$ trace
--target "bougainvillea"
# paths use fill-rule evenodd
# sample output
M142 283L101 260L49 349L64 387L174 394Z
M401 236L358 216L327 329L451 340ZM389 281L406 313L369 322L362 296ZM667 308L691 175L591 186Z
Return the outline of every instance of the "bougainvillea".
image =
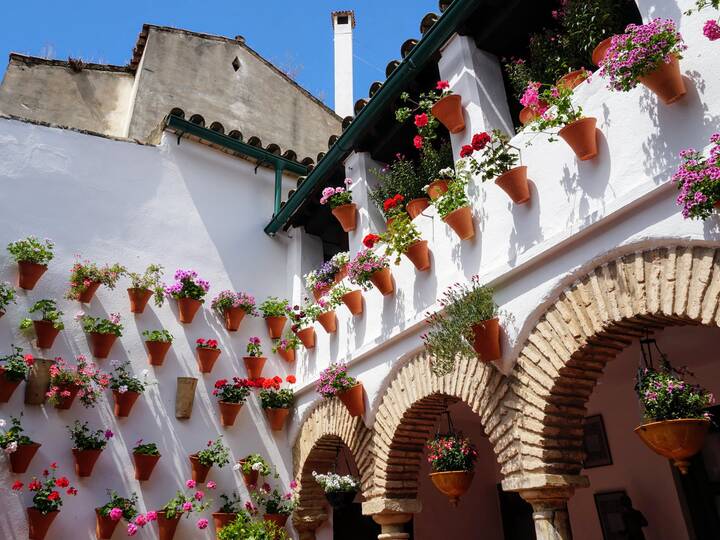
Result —
M694 149L686 149L680 152L680 156L683 162L671 179L676 183L680 192L676 200L677 204L682 207L682 214L684 218L697 219L707 219L714 212L714 205L720 201L720 132L714 134L709 138L712 145L707 158L700 152Z

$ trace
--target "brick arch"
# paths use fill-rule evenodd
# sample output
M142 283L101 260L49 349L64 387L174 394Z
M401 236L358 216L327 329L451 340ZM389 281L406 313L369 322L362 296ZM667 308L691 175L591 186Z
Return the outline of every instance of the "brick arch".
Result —
M546 309L522 347L509 381L515 401L507 404L512 413L513 439L499 454L504 476L503 487L507 489L527 489L549 484L582 483L579 475L582 469L582 424L588 400L607 363L647 329L658 330L668 326L688 324L719 325L718 300L720 293L720 248L697 246L675 246L632 253L599 265L560 293L558 299Z

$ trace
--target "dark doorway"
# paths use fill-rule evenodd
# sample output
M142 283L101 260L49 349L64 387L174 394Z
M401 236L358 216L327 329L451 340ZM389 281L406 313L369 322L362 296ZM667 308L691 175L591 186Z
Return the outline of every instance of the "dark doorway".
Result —
M535 540L536 538L532 506L528 503L516 492L509 492L503 491L501 485L497 485L504 536L504 540Z
M366 516L362 515L361 503L354 503L346 508L333 510L333 538L336 540L376 540L381 532L380 526L374 522L371 516ZM411 521L405 525L405 532L410 533L410 540L413 538L413 522Z

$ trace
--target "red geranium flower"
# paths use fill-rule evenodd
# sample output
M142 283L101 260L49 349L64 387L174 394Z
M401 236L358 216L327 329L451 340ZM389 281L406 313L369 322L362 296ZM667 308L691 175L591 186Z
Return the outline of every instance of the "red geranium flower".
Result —
M278 385L282 383L283 382L281 377L277 376L276 375L273 379L274 383Z
M296 377L293 375L288 375L286 379L287 382L291 384L295 384L296 382Z
M76 488L72 487L71 487L67 490L67 494L73 496L77 495L78 492Z
M424 140L422 136L418 135L416 135L413 140L413 144L415 148L420 149L423 147Z
M41 484L37 479L33 479L28 485L28 489L31 491L36 491L40 489L41 488Z
M61 488L65 488L69 486L69 481L66 477L62 477L58 479L56 479L55 484L56 486Z
M370 234L366 235L363 240L363 244L366 248L370 249L374 247L374 246L380 239L379 235L374 234Z
M460 157L463 158L473 155L474 149L471 145L464 145L461 149L460 153Z
M24 484L23 483L19 481L15 481L12 485L11 489L16 491L20 491L23 487Z
M490 135L486 131L478 134L473 135L471 143L474 150L478 151L483 149L490 141L491 139Z
M449 82L445 80L442 80L438 82L436 88L438 90L444 90L449 88Z
M56 491L53 490L47 497L48 500L50 501L54 501L59 499L60 498L60 494Z
M58 468L57 462L53 462L50 464L50 468L53 469L53 470Z
M205 339L201 338L199 338L196 340L196 344L199 345L204 345L205 343Z
M415 116L415 118L414 122L416 126L416 127L420 128L424 127L428 125L429 121L428 115L426 113L422 113Z
M227 383L227 379L222 379L215 382L215 388L220 388L224 387Z
M34 364L34 358L31 354L27 354L24 356L24 360L26 364L26 365L31 366Z

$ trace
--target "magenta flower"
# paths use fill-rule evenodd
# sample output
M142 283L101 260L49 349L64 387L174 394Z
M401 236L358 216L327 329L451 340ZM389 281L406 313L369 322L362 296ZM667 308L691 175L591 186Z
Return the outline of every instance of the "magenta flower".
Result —
M209 523L207 519L203 518L197 521L197 528L202 530L206 528L207 528L208 524Z
M119 508L115 507L110 510L109 515L110 519L114 521L117 521L121 519L123 515L123 511Z

